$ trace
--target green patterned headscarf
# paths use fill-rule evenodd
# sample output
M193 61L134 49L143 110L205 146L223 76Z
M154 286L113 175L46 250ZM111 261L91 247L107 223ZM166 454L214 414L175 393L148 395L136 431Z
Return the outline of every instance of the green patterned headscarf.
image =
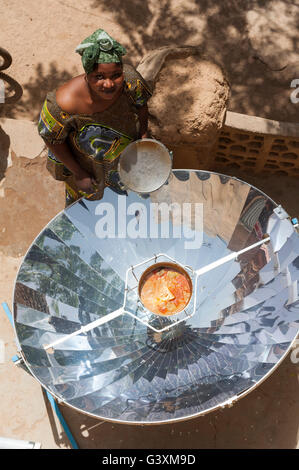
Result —
M82 56L82 62L84 70L87 74L93 71L94 65L98 63L121 63L121 56L126 55L126 49L120 44L116 41L103 30L99 29L91 35L82 41L82 43L74 50Z

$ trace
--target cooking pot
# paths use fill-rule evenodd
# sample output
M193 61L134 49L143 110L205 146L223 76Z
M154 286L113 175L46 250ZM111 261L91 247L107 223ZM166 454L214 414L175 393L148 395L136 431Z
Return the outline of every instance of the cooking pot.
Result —
M145 138L134 141L127 146L122 153L118 165L118 171L120 179L120 187L124 190L130 190L140 194L146 194L157 190L163 186L168 180L171 174L173 157L171 152L160 142L149 138Z

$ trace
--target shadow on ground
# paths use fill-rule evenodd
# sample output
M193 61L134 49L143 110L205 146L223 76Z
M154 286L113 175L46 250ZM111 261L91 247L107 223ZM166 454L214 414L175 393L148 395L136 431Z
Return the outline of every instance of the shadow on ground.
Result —
M32 120L37 121L42 105L47 93L48 92L55 89L59 86L73 77L72 71L67 71L62 69L58 69L54 63L50 63L47 69L42 63L38 63L33 72L33 76L28 83L22 84L24 93L23 97L16 103L10 104L8 103L0 109L0 117L16 118L21 113L26 113L33 112Z
M152 1L141 3L137 0L126 2L119 0L92 0L88 9L100 18L101 12L111 14L115 23L120 26L126 39L122 41L127 50L126 61L136 66L147 52L159 47L171 45L179 46L186 45L200 46L205 54L222 66L226 72L232 88L232 92L229 107L231 111L277 120L296 122L298 118L298 107L290 99L292 91L291 81L299 77L299 56L296 63L293 59L296 55L298 39L299 7L291 2L284 2L283 21L273 21L274 12L281 7L282 2L278 0L251 0L246 2L239 0L231 2L215 0L193 0L187 3L170 0ZM71 70L63 70L63 64L58 65L51 63L48 68L39 62L32 71L32 77L29 82L21 84L27 96L14 105L8 105L0 112L0 116L14 117L32 110L36 120L46 93L74 76ZM64 3L71 11L74 6L70 3ZM184 99L179 95L179 83L177 88L178 100ZM264 17L267 22L263 24L257 23ZM256 14L256 19L251 18L249 23L249 15ZM277 43L281 31L283 38ZM251 30L256 26L255 37ZM269 17L262 14L269 11Z
M197 0L186 5L177 6L170 0L161 0L158 7L150 2L142 5L136 0L130 1L130 7L121 0L113 0L108 3L103 0L94 0L91 7L97 10L113 12L116 21L128 37L125 45L135 66L145 53L158 47L170 45L199 45L206 54L222 66L227 73L232 89L232 93L229 110L276 120L298 121L298 108L290 100L291 89L290 82L299 75L299 63L289 63L290 52L296 53L298 44L299 5L294 16L291 16L291 24L283 28L284 42L288 44L288 52L281 54L275 33L280 27L279 21L274 24L269 20L270 26L262 31L263 41L271 51L277 51L276 58L282 60L282 65L278 66L273 65L273 55L267 61L260 56L263 50L258 51L253 47L248 25L248 13L255 9L266 8L270 11L279 6L279 0L253 0L246 2L238 0L229 3L216 0Z

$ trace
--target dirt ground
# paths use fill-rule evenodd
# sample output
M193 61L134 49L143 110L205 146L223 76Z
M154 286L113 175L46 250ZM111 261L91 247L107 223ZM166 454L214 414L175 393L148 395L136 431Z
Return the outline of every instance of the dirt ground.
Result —
M5 82L7 96L17 95L21 98L14 104L0 105L0 302L7 302L12 309L12 295L16 272L31 242L43 228L64 206L64 184L54 181L45 169L45 149L34 127L46 92L82 72L80 56L73 51L80 41L100 26L127 47L129 62L136 66L146 52L164 45L198 45L226 70L231 86L229 110L289 122L299 122L299 105L290 101L291 81L299 77L298 35L299 1L253 0L246 2L242 0L167 0L142 2L137 0L85 0L76 4L71 0L23 0L2 0L0 7L2 26L0 33L0 45L11 53L13 60L11 67L0 77ZM63 413L81 448L115 449L128 448L232 448L299 448L298 424L299 420L298 388L299 366L292 363L289 355L269 379L232 407L195 419L173 425L138 427L100 422L63 406ZM13 365L11 358L17 352L12 328L0 305L0 340L5 347L5 355L0 360L0 436L39 442L47 449L70 448L68 439L52 411L39 384L24 371ZM282 205L291 216L299 216L298 178L263 177L233 173L238 177L256 186ZM175 167L181 167L180 160L174 159Z
M298 108L290 101L291 81L298 78L299 69L298 44L299 1L279 0L232 0L167 0L142 2L138 0L84 0L77 5L71 0L23 0L1 0L1 23L0 44L13 55L13 63L7 74L23 87L23 96L16 106L5 105L1 116L23 118L34 120L37 116L46 91L53 89L59 84L82 71L80 56L74 52L75 47L95 29L102 27L125 46L128 53L125 60L136 66L146 53L158 47L169 45L196 45L225 68L232 88L232 93L229 110L273 119L298 122Z

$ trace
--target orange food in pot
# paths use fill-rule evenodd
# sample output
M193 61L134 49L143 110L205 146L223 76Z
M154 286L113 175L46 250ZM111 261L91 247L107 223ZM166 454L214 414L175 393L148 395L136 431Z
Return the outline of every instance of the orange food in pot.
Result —
M166 268L155 269L147 275L141 289L140 297L143 304L147 309L154 313L162 315L172 315L184 309L191 297L191 286L187 276L174 269L165 267Z

